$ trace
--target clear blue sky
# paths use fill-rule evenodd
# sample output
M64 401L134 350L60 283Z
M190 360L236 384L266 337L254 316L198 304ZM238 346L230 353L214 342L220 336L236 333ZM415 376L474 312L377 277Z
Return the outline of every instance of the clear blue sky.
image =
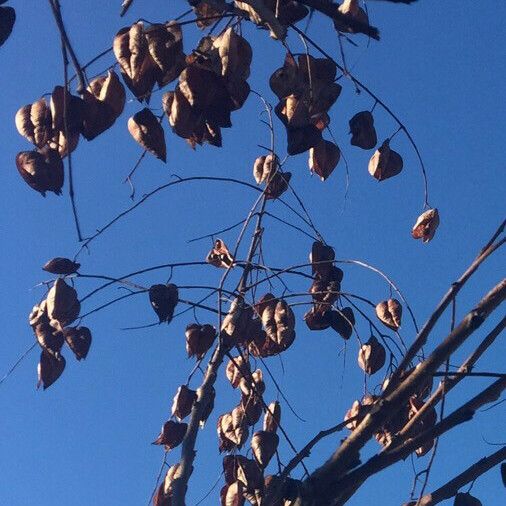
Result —
M410 238L410 230L424 202L418 160L401 132L392 146L404 156L404 172L380 185L367 174L368 153L349 146L348 119L357 111L371 108L373 102L365 95L356 96L349 81L342 80L344 91L332 111L332 129L349 165L350 187L345 201L345 171L343 161L325 184L308 173L306 154L290 158L285 165L325 239L336 248L336 257L362 259L383 269L399 284L422 323L452 281L462 272L504 216L504 172L505 118L504 2L422 0L409 7L369 1L371 20L383 33L380 44L357 36L360 48L345 47L351 70L399 114L417 142L428 170L431 204L439 208L442 223L433 242L426 246ZM145 296L128 299L82 321L93 331L93 344L87 360L78 364L67 349L67 367L61 379L45 392L35 390L38 351L33 351L0 388L1 424L0 451L0 506L142 504L148 502L163 455L161 448L150 445L170 413L171 399L194 365L184 354L184 327L194 319L190 312L168 325L133 332L119 329L156 321ZM44 292L34 286L50 277L39 268L52 256L72 256L78 250L66 186L63 198L50 195L45 199L24 185L13 162L17 152L31 148L15 131L14 116L18 108L51 91L62 79L60 47L47 2L14 2L18 16L13 35L0 50L0 95L2 196L0 264L1 268L3 325L0 376L34 340L26 316ZM211 183L192 183L162 192L92 244L90 254L81 255L82 273L118 276L156 264L205 259L211 241L187 243L188 239L218 230L243 218L256 196L251 190ZM363 380L356 363L357 342L351 339L342 355L343 342L331 332L309 333L301 319L304 310L299 307L296 344L281 359L271 358L267 363L303 422L296 419L283 402L284 424L297 447L302 447L318 430L334 425L363 390ZM232 176L252 182L252 162L262 151L256 145L269 143L268 133L260 121L261 102L252 94L244 108L231 116L235 128L224 131L224 148L200 147L194 153L166 127L167 166L148 155L134 177L138 196L169 180L171 174ZM130 204L128 186L122 183L141 151L126 129L127 118L142 107L129 95L126 110L113 128L91 143L82 140L73 158L78 206L84 232L88 235ZM183 11L186 3L136 0L126 19L119 19L120 0L81 2L62 1L64 17L80 60L84 63L111 44L115 31L141 17L151 21L169 20ZM462 426L440 442L440 456L433 469L430 490L481 457L498 449L484 442L504 442L504 404L487 413L478 413L473 424ZM187 503L194 506L220 476L221 468L215 432L216 416L233 408L239 399L221 373L217 386L218 396L215 410L197 443L198 454ZM355 506L372 502L395 506L408 499L413 471L408 460L369 482L349 504ZM277 266L305 263L312 241L271 221L267 227L264 250L269 264ZM275 100L266 84L269 74L283 62L283 50L264 33L249 28L244 32L255 43L251 87ZM346 265L343 289L378 301L389 296L388 288L374 274ZM488 263L461 296L457 309L461 317L500 276L505 266L499 256ZM179 285L216 284L222 272L211 266L175 271L171 281ZM499 504L505 497L497 469L479 480L473 489L485 505ZM338 58L339 52L334 31L316 15L309 33ZM504 340L479 363L477 370L504 370ZM342 437L338 434L320 443L306 463L310 469L330 454ZM112 287L83 304L83 313L124 293ZM448 404L450 410L487 383L476 380L466 389L457 389ZM376 122L380 138L389 136L397 127L377 108ZM165 269L135 279L143 285L165 282L170 273ZM488 324L451 361L458 363L487 330ZM114 64L111 54L93 67L91 76ZM282 157L285 149L283 128L277 121L277 149ZM450 324L446 318L433 335L433 343L443 338ZM407 317L401 331L408 344L415 336ZM78 280L77 288L81 297L96 284ZM292 291L307 290L307 283L289 279ZM278 203L272 203L271 212L293 220ZM276 388L267 380L266 402L276 398ZM184 51L189 52L197 39L189 29ZM285 464L292 455L283 441L280 453ZM220 485L202 504L215 505ZM196 300L202 292L181 290L186 298ZM288 39L293 51L304 51L295 37ZM215 316L201 313L200 322L215 323ZM234 243L236 230L222 235L223 240ZM152 97L151 107L160 108L160 92ZM167 461L176 462L180 451L176 449ZM379 373L370 380L371 389L381 379ZM358 331L367 334L369 326L360 324Z

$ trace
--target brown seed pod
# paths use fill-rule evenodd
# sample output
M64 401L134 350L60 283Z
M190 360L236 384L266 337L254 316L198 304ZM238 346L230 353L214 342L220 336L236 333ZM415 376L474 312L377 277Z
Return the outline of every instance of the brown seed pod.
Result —
M244 417L242 420L234 419L231 413L227 413L220 416L217 423L217 427L219 443L219 451L230 451L236 448L240 449L246 441L249 433L247 425L244 422Z
M50 109L52 121L52 126L53 130L61 132L77 133L81 132L85 105L82 99L76 96L71 95L63 86L55 86L51 95L50 104Z
M352 334L355 323L355 319L353 311L351 307L346 307L338 311L331 311L331 325L332 329L338 333L346 340L350 338Z
M164 480L159 487L157 493L153 499L153 506L171 506L172 504L173 484L175 480L181 476L181 469L179 463L169 467Z
M275 402L270 403L264 415L263 430L269 432L276 432L281 420L281 407L278 401L273 401Z
M255 161L253 169L253 174L257 184L268 181L271 176L277 171L279 164L279 160L276 155L270 154L269 155L259 156Z
M359 6L358 0L343 0L342 4L338 8L339 12L344 15L351 20L356 21L364 25L369 25L367 13ZM352 26L351 26L344 20L338 19L340 20L334 20L334 25L335 29L342 32L351 33L358 33L356 29Z
M425 243L431 241L435 234L437 228L440 222L438 210L435 208L426 211L419 216L412 230L412 237L415 239L421 239Z
M79 142L80 136L80 132L73 132L69 133L68 140L63 131L57 131L49 142L49 147L52 149L57 151L61 158L68 156L69 152L72 153L77 147Z
M47 312L51 325L53 325L53 321L56 321L58 325L62 328L70 324L78 317L80 310L80 303L78 299L76 290L67 284L62 278L58 278L48 293L47 298Z
M159 284L152 285L149 290L149 299L153 309L159 318L160 323L165 321L169 324L172 319L175 308L178 302L178 289L176 285L168 283L167 285Z
M376 401L377 397L369 394L366 394L360 401L356 399L353 403L351 408L345 413L344 421L349 421L346 426L348 429L353 430L359 425L371 408L373 403Z
M388 299L377 304L376 309L376 314L379 320L386 326L391 329L395 331L399 329L401 325L402 309L401 305L397 299Z
M288 188L289 184L292 174L289 172L281 172L279 169L268 181L265 190L265 197L269 200L273 200L279 198Z
M121 114L125 105L126 97L125 90L118 77L114 71L110 70L107 75L98 77L92 80L83 95L84 105L82 135L89 141L110 128Z
M207 262L216 267L229 268L233 266L234 259L233 258L225 243L220 239L216 239L213 247L206 257L206 262Z
M195 323L187 326L185 331L186 341L186 349L189 357L196 356L197 359L201 359L211 347L217 335L215 327L209 324L201 325Z
M16 157L16 165L19 173L26 183L31 187L45 196L46 191L51 191L60 196L64 180L64 170L63 163L57 151L47 147L45 147L37 151L27 151L18 153Z
M250 376L242 377L239 383L239 387L243 395L247 397L253 394L258 396L263 394L265 390L265 384L263 380L263 374L261 370L257 368Z
M155 116L149 108L144 108L128 119L128 129L133 138L145 149L164 162L166 162L166 147L164 131L160 124L159 120Z
M223 466L225 482L229 484L233 483L238 480L248 489L257 489L261 487L263 483L262 471L254 460L246 458L242 455L228 455L223 458Z
M271 89L277 96L281 100L293 94L299 94L303 93L305 86L302 73L300 71L296 62L291 54L287 53L285 59L283 67L276 70L271 76L269 82Z
M332 311L320 309L313 308L304 315L304 320L309 330L316 331L324 330L330 327L332 320Z
M245 423L250 426L255 425L259 420L262 414L263 408L263 404L260 396L253 391L252 391L247 395L242 394L241 399L241 405L243 409L245 417Z
M159 435L155 441L151 444L158 445L165 445L166 452L178 446L183 440L187 430L188 425L185 423L168 420L163 426Z
M279 436L274 432L270 432L261 430L254 433L251 440L251 446L255 459L261 468L266 468L276 451L279 443Z
M358 363L363 371L370 375L375 373L382 368L385 363L386 357L386 352L384 346L379 342L375 336L371 336L369 340L364 344L360 348L358 356Z
M314 280L309 290L309 292L312 296L314 302L322 306L322 309L329 309L332 304L338 300L340 292L340 282L336 280L330 280L317 276Z
M482 502L480 501L469 493L462 493L460 492L456 494L454 501L453 506L482 506Z
M403 165L403 161L400 155L389 147L389 139L386 139L383 143L376 151L370 159L368 169L370 174L379 181L381 181L397 175L402 171Z
M34 333L41 348L58 357L60 353L62 347L64 343L64 338L62 332L54 329L49 323L48 321L38 323L33 326Z
M262 318L262 314L267 307L271 306L275 307L277 303L278 299L272 294L270 293L266 293L268 294L265 294L255 303L254 308L257 314Z
M224 485L220 492L220 501L221 506L243 506L245 503L244 492L244 488L242 482L236 481L230 484Z
M53 133L51 122L51 111L44 98L42 98L32 104L26 105L18 110L15 117L15 122L18 132L38 148L45 146L51 138Z
M53 274L64 275L69 275L77 272L81 264L75 262L67 258L61 257L55 257L47 262L42 268L45 271Z
M236 33L231 26L220 35L213 40L213 48L218 50L219 57L221 62L221 75L228 80L240 80L244 81L250 76L250 67L253 53L250 45L246 39Z
M66 362L64 358L60 353L58 357L44 349L43 349L41 353L37 369L38 373L38 378L37 389L42 385L44 390L53 384L62 374L65 368Z
M190 389L185 385L181 385L178 389L173 399L172 409L171 411L172 415L176 417L180 421L190 414L194 403L196 401L197 397L196 391Z
M368 111L362 111L355 114L349 121L350 132L352 135L351 144L366 150L374 148L377 143L377 136L374 124L374 119L372 113Z
M0 46L2 46L9 37L13 29L15 23L16 17L15 9L11 7L7 6L8 7L0 7ZM5 0L1 2L3 4Z
M74 354L77 360L82 360L86 358L90 348L92 340L92 336L89 328L83 326L81 327L67 327L63 330L63 334L68 345Z
M214 403L216 395L216 391L214 387L211 387L211 388L208 395L209 395L209 400L206 406L202 412L201 415L199 422L200 429L204 428L205 425L208 418L212 412L214 408ZM201 390L197 391L197 397L198 399L198 393Z
M308 162L310 171L315 173L324 181L329 177L337 165L340 159L340 150L334 143L322 139L315 147L310 148L309 153L309 158Z
M246 376L250 373L250 367L249 362L244 362L242 356L234 357L234 361L230 360L229 361L226 368L226 374L227 378L230 382L233 388L237 388L242 378Z
M329 273L333 264L332 263L335 258L335 254L334 250L331 246L325 245L320 241L315 241L312 246L312 248L309 257L309 262L311 263L313 275L317 274L323 277L327 277Z

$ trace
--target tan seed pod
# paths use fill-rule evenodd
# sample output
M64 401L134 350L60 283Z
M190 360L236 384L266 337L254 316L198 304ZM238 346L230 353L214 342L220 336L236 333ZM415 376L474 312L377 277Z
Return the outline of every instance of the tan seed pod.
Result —
M264 415L263 430L269 432L276 432L281 420L281 407L278 401L273 401L275 402L270 403Z
M189 388L185 385L181 385L178 389L173 399L172 410L171 408L172 415L176 417L180 421L190 414L194 403L196 401L197 397L196 391Z
M64 339L63 335L60 331L56 330L47 322L41 322L33 326L34 333L39 345L44 349L50 353L58 357L61 349L64 343Z
M144 108L128 119L128 129L133 138L145 149L164 162L166 162L166 146L164 132L159 121L149 108Z
M310 171L315 173L324 181L329 177L337 165L340 159L340 150L334 143L322 139L315 147L310 148L309 153L309 158L308 162Z
M261 370L257 369L248 377L242 377L239 383L239 387L241 391L244 396L255 395L262 395L265 390L265 384L263 380L263 374Z
M242 482L236 481L232 483L223 487L220 492L220 502L221 506L243 506L245 503L244 492L244 488Z
M226 374L227 378L230 382L233 388L237 388L241 380L244 376L247 376L250 371L249 362L244 362L242 356L234 357L234 361L230 360L229 361L226 368Z
M131 80L135 82L139 80L145 68L145 60L149 58L148 44L144 34L144 26L142 22L137 22L128 27L123 28L114 36L113 49L114 53L123 73Z
M315 276L317 274L325 277L329 274L335 258L335 254L334 250L331 246L325 245L320 241L315 241L312 246L312 248L309 257L309 261L312 267L312 271Z
M383 143L376 151L370 159L368 169L370 174L379 181L381 181L397 175L402 171L403 165L403 161L400 155L389 147L389 139L386 139Z
M69 134L74 133L78 133L82 130L83 115L85 106L83 100L76 96L71 95L63 86L55 86L51 95L50 104L50 109L52 121L52 126L53 130L65 133L66 129ZM67 124L65 126L65 116Z
M293 339L295 324L295 317L293 312L289 305L283 300L278 300L274 312L274 319L276 327L276 337L275 341L279 344L288 340Z
M375 373L382 368L385 363L386 357L386 352L384 346L379 342L375 336L371 336L369 340L360 347L358 358L358 363L362 370L370 375Z
M279 166L279 161L276 155L270 154L269 155L259 156L255 161L253 171L254 177L257 183L267 182L272 175L276 172Z
M276 70L271 76L269 82L271 89L277 96L281 100L293 94L303 93L305 86L303 76L298 67L298 66L291 54L287 53L283 67Z
M422 239L423 242L426 243L432 240L438 227L440 222L438 210L435 208L426 211L419 216L412 230L412 237L415 239Z
M313 308L304 315L304 320L309 330L316 331L324 330L330 327L332 320L332 313L330 310L318 309Z
M62 328L73 322L78 317L80 310L80 303L78 299L76 290L67 284L62 278L58 278L48 293L47 298L47 311L50 321L54 320L58 322Z
M377 136L374 124L374 119L372 113L368 111L362 111L355 114L349 121L350 132L352 135L351 144L366 150L374 148L377 143Z
M113 70L109 70L105 76L100 76L92 80L87 90L99 101L107 105L112 111L115 118L119 117L123 111L126 100L125 88L120 81L117 75Z
M49 142L49 147L52 149L57 151L61 158L68 156L69 152L72 153L77 147L79 142L80 134L79 132L75 132L69 133L69 137L68 140L63 131L57 131Z
M251 446L255 459L261 468L266 468L276 451L279 443L279 436L274 432L258 431L253 434L251 441Z
M395 331L399 329L401 325L402 309L401 305L397 299L388 299L377 304L376 309L376 314L380 321L386 326L391 329Z
M18 132L37 147L41 148L46 145L53 135L51 123L51 111L44 98L42 98L32 104L27 105L19 109L15 117L15 121Z
M164 445L167 451L172 449L178 446L183 440L187 430L188 425L185 423L168 420L163 426L159 435L155 441L151 444L158 445Z
M338 7L338 11L342 14L349 18L353 20L361 23L365 25L369 24L367 13L359 6L359 0L343 0L342 4ZM334 25L336 30L343 32L352 33L357 33L356 29L348 24L347 24L345 20L334 20Z
M246 80L250 74L250 67L253 53L250 45L246 39L236 33L231 26L219 36L214 39L213 43L213 47L218 50L219 57L221 61L221 75L228 80Z

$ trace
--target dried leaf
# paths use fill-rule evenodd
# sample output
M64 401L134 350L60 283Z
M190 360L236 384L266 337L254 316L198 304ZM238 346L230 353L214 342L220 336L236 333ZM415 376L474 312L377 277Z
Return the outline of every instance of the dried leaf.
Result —
M389 147L389 138L383 142L383 143L375 152L369 162L368 170L371 175L379 181L382 181L399 174L402 170L403 166L403 161L400 155Z
M375 373L382 368L385 363L386 357L386 352L384 346L379 342L375 336L371 336L369 340L360 347L358 358L358 364L366 373L370 375Z
M153 309L159 318L160 323L165 321L169 324L172 319L175 308L178 302L178 290L176 285L168 283L167 285L159 284L152 285L149 290L149 297L151 305Z
M388 299L377 304L376 309L376 314L380 321L386 326L391 329L395 331L399 329L401 325L402 309L401 305L397 299Z
M435 208L426 211L419 216L412 230L412 237L415 239L422 239L423 242L426 243L432 240L438 227L440 222L438 210Z
M133 138L145 149L164 162L166 162L166 146L164 132L159 121L149 108L144 108L128 120L128 129Z
M340 150L334 143L322 139L315 147L310 148L309 153L309 167L311 172L315 172L324 182L329 177L337 165L340 159Z
M64 275L69 275L77 272L81 264L75 262L67 258L61 257L55 257L47 262L42 268L45 271L53 274Z
M58 322L62 328L73 322L78 317L80 310L80 303L78 299L76 290L68 285L66 283L62 278L58 278L48 293L47 298L47 311L50 322L54 320Z
M91 345L92 339L91 331L86 327L67 327L63 330L63 334L68 345L78 361L85 359L87 356Z
M352 134L351 143L353 145L367 150L375 147L377 143L377 136L374 124L374 119L371 112L367 111L362 111L355 114L349 121L350 133Z

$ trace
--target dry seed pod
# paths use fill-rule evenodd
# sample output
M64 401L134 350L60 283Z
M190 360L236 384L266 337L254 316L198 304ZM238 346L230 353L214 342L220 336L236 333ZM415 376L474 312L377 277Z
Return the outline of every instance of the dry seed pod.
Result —
M310 55L304 54L298 56L298 66L306 82L309 84L310 80L316 80L331 83L335 80L337 72L337 66L333 61L327 58L315 58Z
M3 45L10 35L13 29L15 23L16 17L15 9L11 7L7 6L8 7L0 7L0 46ZM0 2L0 3L4 3L4 1Z
M145 108L138 112L128 120L128 129L133 138L145 149L164 162L166 162L166 146L164 132L158 120L149 108Z
M482 506L482 503L477 498L473 496L469 493L462 493L460 492L456 494L454 501L453 506Z
M69 133L79 133L82 128L83 116L85 104L81 98L71 95L63 86L55 86L51 95L50 104L50 109L52 121L52 128L57 131L64 132L67 130ZM65 126L65 115L67 124Z
M149 292L149 299L153 309L159 318L160 323L165 321L169 324L172 319L175 308L178 302L178 290L176 285L172 284L162 285L164 284L155 284L150 287Z
M209 400L206 406L202 412L200 418L199 425L202 430L205 426L207 420L214 408L214 403L216 395L216 390L212 386L208 394L209 396ZM199 394L200 389L197 393L197 399Z
M292 55L287 53L283 67L276 70L271 76L269 82L271 89L277 96L281 100L293 94L302 93L304 90L304 84L303 77Z
M37 151L27 151L18 153L16 157L16 165L19 173L26 183L32 188L39 192L44 196L46 191L51 191L60 196L64 180L64 170L63 163L57 151L47 147Z
M237 481L223 487L220 492L220 496L221 506L243 506L245 503L245 499L243 496L244 492L244 488L241 482Z
M228 268L232 267L234 262L233 258L228 249L225 243L220 239L216 239L213 247L206 257L206 262L207 262L216 267Z
M332 313L330 310L318 310L313 308L304 315L304 320L309 330L316 331L324 330L330 327L332 320L331 321Z
M42 268L45 271L53 274L64 275L69 275L77 272L81 264L75 262L67 258L61 257L55 257L47 262Z
M340 282L333 280L322 279L321 277L316 277L313 282L309 290L309 292L312 296L314 302L322 305L324 309L330 309L330 305L331 305L338 300L340 291Z
M265 195L266 199L273 200L280 197L288 188L289 184L292 175L290 172L286 172L282 173L279 169L268 181L265 190Z
M439 214L437 209L433 208L426 211L419 216L412 230L412 237L415 239L421 239L425 243L431 241L435 234L436 230L439 225Z
M274 432L258 431L253 434L251 441L251 446L255 459L261 468L266 468L276 451L279 443L279 436Z
M190 389L185 385L181 385L178 389L173 399L172 410L171 409L172 416L174 416L180 421L190 414L194 403L196 401L197 397L196 391Z
M310 124L310 119L309 110L305 102L301 98L301 97L294 94L291 94L279 102L275 109L276 114L286 127L297 128L303 128Z
M153 499L153 506L171 506L172 504L173 484L174 480L180 477L181 473L179 464L175 464L169 468L166 474L164 481L160 485L158 489L157 493Z
M235 455L233 456L226 456L223 460L223 466L226 483L232 483L238 479L249 490L261 488L263 481L262 471L254 460L245 457L241 455Z
M275 402L270 403L264 415L263 430L269 432L276 432L281 420L281 409L280 405L278 401L273 401Z
M248 41L239 35L230 27L219 36L214 39L213 43L213 47L217 49L221 62L221 75L228 80L246 80L250 74L250 67L253 53Z
M403 165L403 161L400 155L389 147L389 138L383 142L383 143L376 151L370 159L368 169L370 174L379 181L381 181L397 175L402 171Z
M247 425L244 422L234 426L234 421L231 413L227 413L219 417L217 425L218 436L220 444L219 447L220 452L223 451L230 451L236 448L240 449L247 440L249 433Z
M60 353L57 358L56 356L43 349L40 356L40 360L38 364L38 378L37 389L42 385L44 390L53 384L62 374L65 368L66 362L63 356Z
M248 396L252 394L258 395L262 395L265 390L265 384L263 380L263 374L261 370L257 368L251 375L246 377L242 377L239 383L239 387L241 391L244 396Z
M185 423L168 420L163 426L159 435L155 441L151 444L158 445L164 445L167 451L172 449L176 447L181 443L185 436L188 425Z
M377 304L376 309L376 314L380 321L386 326L391 329L395 331L399 329L401 325L402 307L397 299L388 299Z
M377 136L374 124L374 119L372 113L368 111L362 111L355 114L349 121L350 133L352 134L351 143L353 145L367 150L375 147L377 143Z
M42 98L32 104L26 105L18 110L15 117L15 122L18 132L37 147L41 148L48 143L52 136L51 115L51 111L44 98Z
M204 356L211 347L217 335L216 330L211 324L199 325L195 323L187 326L185 333L186 339L186 349L189 357L196 356L199 360Z
M351 19L365 25L369 25L367 13L359 6L358 0L343 0L342 4L338 7L338 11L342 14ZM334 20L334 25L335 29L342 32L353 33L357 33L357 31L343 20Z
M255 425L259 420L262 414L263 408L261 397L254 392L252 392L248 395L241 395L241 405L243 409L245 417L245 423L250 426Z
M324 181L329 177L337 165L340 159L340 150L334 143L322 139L315 147L310 148L309 153L309 158L308 162L310 171L315 173Z
M287 151L289 155L293 156L304 152L317 145L321 141L322 137L321 131L312 124L309 124L300 128L293 128L289 127L286 129L287 133Z
M375 336L371 336L367 342L361 346L358 356L358 365L369 375L373 374L382 368L385 363L386 357L386 352L384 346L377 340Z
M257 184L268 181L272 174L274 174L278 168L279 164L279 161L276 155L270 154L269 155L259 156L255 161L253 169L253 174Z
M34 333L41 348L58 357L62 348L64 343L64 339L63 335L60 331L56 330L46 321L46 322L37 323L37 324L33 326Z
M86 358L90 348L92 340L91 331L86 327L67 327L63 330L63 334L68 345L74 354L77 360L82 360Z
M311 263L313 275L318 274L322 276L327 276L330 271L333 262L335 258L335 254L334 250L331 246L325 245L320 241L315 241L312 246L312 248L309 257L309 262Z
M61 158L68 156L69 152L72 153L76 149L79 142L80 134L79 132L70 132L68 140L63 131L57 131L49 142L49 147L52 149L57 151Z
M271 306L275 307L277 303L278 299L272 294L270 293L266 293L268 294L265 294L255 303L254 308L257 314L262 318L262 314L267 307Z
M355 400L350 409L345 413L344 421L349 421L346 426L348 429L353 430L359 425L371 408L372 404L376 401L377 397L369 394L367 394L359 401Z
M294 333L295 321L295 317L293 312L289 305L283 300L278 300L278 301L275 307L274 316L276 327L276 338L275 340L278 344L291 338Z
M353 311L351 307L346 307L338 311L331 311L331 327L343 337L343 339L347 340L351 337L355 323L355 319Z
M76 290L68 285L66 283L62 278L58 278L48 293L47 298L47 311L51 324L54 319L62 327L64 327L71 323L78 317L80 310L80 303L78 299Z
M233 388L237 388L243 376L247 376L250 370L249 362L244 363L242 356L234 357L234 361L230 360L229 361L226 368L226 374L227 378L230 382Z

